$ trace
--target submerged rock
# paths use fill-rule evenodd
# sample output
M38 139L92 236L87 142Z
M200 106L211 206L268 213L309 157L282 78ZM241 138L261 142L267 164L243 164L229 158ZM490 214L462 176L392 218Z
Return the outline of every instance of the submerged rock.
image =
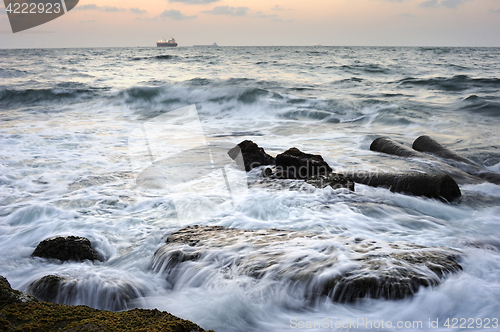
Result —
M306 300L314 301L326 296L337 302L352 302L362 298L379 298L395 300L412 296L422 286L426 287L438 285L447 275L462 269L458 262L460 252L449 248L431 247L395 242L371 241L358 238L273 229L255 230L257 231L228 228L219 226L189 226L170 235L167 240L167 244L159 248L154 255L153 268L156 272L165 274L168 282L175 287L210 284L222 275L227 279L246 276L271 287L280 287L294 295L298 294Z
M75 303L75 299L79 299L97 309L117 311L130 309L132 301L145 296L146 292L142 286L127 280L112 279L108 279L103 276L95 275L89 278L81 279L66 278L55 275L47 275L35 281L29 285L28 291L40 300L60 304L70 304Z
M55 302L57 297L59 293L60 286L69 279L54 275L47 275L36 281L31 284L28 288L30 293L37 297L39 299L43 301L51 302Z
M326 174L332 172L331 168L324 160L321 155L316 155L305 153L294 147L276 156L276 168L280 177L288 179L307 179L322 174Z
M349 176L354 182L376 187L383 187L388 188L393 192L403 193L431 198L439 199L447 202L451 202L461 197L461 192L456 182L451 176L444 174L409 173L361 173L359 174L349 174Z
M86 237L66 236L64 237L57 237L44 240L39 243L32 255L36 257L49 258L58 259L62 261L66 261L99 260L97 253L92 247L90 242Z
M251 140L245 140L240 143L235 147L228 151L228 154L234 161L240 153L242 154L245 167L245 169L247 172L257 167L267 165L275 165L275 158L267 154L264 150Z

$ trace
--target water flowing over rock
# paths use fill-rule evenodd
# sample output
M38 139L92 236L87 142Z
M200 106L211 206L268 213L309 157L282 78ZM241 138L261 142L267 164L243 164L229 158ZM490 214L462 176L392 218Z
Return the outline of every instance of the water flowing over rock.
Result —
M267 165L275 165L275 158L267 154L264 149L260 147L254 142L249 140L245 140L240 143L235 147L229 150L228 154L233 160L236 159L240 152L242 154L245 167L245 169L247 172L257 167Z
M391 243L332 235L316 234L307 232L272 229L252 230L233 229L220 226L189 226L169 235L166 244L158 249L154 255L153 270L164 275L173 288L194 287L214 283L220 278L231 280L236 278L251 277L254 281L251 285L258 283L269 286L269 291L286 291L307 301L314 301L327 297L338 302L353 302L362 298L379 298L395 300L410 297L422 287L437 286L448 274L462 270L458 262L460 252L448 248L423 246L398 242Z
M100 260L96 252L92 247L90 241L85 237L67 236L65 237L58 237L47 239L39 243L32 255L36 257L49 258L58 259L64 261Z
M146 291L141 286L128 281L102 277L97 275L83 280L62 277L55 275L47 275L35 281L28 286L28 291L40 300L55 303L62 304L85 303L97 309L117 311L131 309L131 301L145 296Z

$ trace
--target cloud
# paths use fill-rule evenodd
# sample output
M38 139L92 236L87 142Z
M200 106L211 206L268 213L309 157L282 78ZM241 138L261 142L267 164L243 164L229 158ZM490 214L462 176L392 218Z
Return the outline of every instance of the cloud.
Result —
M418 6L425 8L435 8L443 6L448 8L452 8L455 9L459 6L465 3L474 0L428 0L423 2Z
M84 5L78 6L74 9L76 10L99 10L100 8L100 7L94 4L86 4L88 5Z
M126 12L127 10L128 9L118 7L104 6L99 6L95 4L86 4L88 5L84 5L75 7L75 10L96 10L108 12ZM143 14L148 12L139 8L131 8L127 11L129 11L136 14Z
M275 14L265 14L260 11L250 15L253 17L264 19L270 19L270 21L275 22L290 22L294 20L284 20L277 15Z
M491 9L490 12L495 13L500 13L500 8L496 10Z
M130 11L136 14L141 14L148 13L146 12L148 11L137 8L130 8Z
M204 13L216 15L239 16L246 16L248 13L249 8L247 7L241 7L221 6L216 6L211 10L203 11L203 14Z
M126 10L123 8L113 7L107 6L103 6L105 7L102 7L99 9L107 12L123 12Z
M421 2L419 6L425 8L435 8L439 6L438 1L439 0L429 0L427 1Z
M473 0L444 0L440 2L442 3L441 4L446 7L451 8L456 8L460 5L464 3Z
M196 15L187 16L177 10L172 9L170 10L166 10L159 15L159 17L163 19L168 18L176 20L180 20L193 19L197 17Z
M84 21L79 21L79 23L90 23L97 22L97 20L88 20Z
M169 2L178 2L190 5L201 5L208 4L220 1L218 0L169 0Z
M410 18L414 18L417 16L407 13L402 13L394 16L396 16L397 17Z
M276 5L270 9L273 9L271 10L280 11L284 11L285 9L284 7L277 5Z

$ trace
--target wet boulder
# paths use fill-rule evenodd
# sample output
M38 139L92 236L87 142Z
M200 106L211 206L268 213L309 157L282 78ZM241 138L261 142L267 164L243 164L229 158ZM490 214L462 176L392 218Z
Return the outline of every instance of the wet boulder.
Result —
M444 174L410 173L361 173L347 174L354 182L375 187L383 187L395 192L437 199L447 202L451 202L456 200L461 197L461 192L459 186L451 176Z
M75 278L56 276L58 275L47 275L31 283L28 288L28 292L32 294L42 301L63 304L71 304L83 299L93 307L97 309L117 311L129 309L134 306L133 301L146 295L146 286L142 284L124 278L108 277L97 274L86 275L79 275Z
M59 293L60 287L69 280L60 276L54 275L47 275L35 281L28 286L28 291L42 301L51 302L56 302L57 297Z
M228 155L234 160L235 160L241 152L243 157L243 161L245 168L247 172L257 167L267 165L275 165L275 158L267 154L264 150L251 140L245 140L240 143L236 146L228 151Z
M462 269L459 263L460 252L452 249L439 247L429 247L399 242L388 242L306 232L274 229L248 230L229 228L218 226L195 226L184 228L170 235L166 243L154 253L153 268L157 273L161 273L173 287L212 285L220 280L233 280L236 284L252 278L252 284L261 287L273 287L272 291L284 291L303 298L307 302L327 297L336 302L354 302L363 298L378 298L396 300L410 297L422 287L431 287L440 284L449 274L457 272Z
M46 239L39 243L32 255L32 256L37 257L58 259L62 261L67 261L100 260L96 251L92 247L90 242L87 238L74 236L66 236L62 237L58 237Z
M318 175L332 172L331 167L326 163L321 155L308 154L301 151L297 148L293 147L276 156L276 168L278 173L278 177L289 179L307 179Z

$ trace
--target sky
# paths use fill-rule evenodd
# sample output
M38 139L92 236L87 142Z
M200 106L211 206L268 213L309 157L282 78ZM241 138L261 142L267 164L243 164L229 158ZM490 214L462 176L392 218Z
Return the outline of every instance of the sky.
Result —
M106 47L118 47L155 46L158 39L174 37L178 42L180 47L217 42L221 46L306 46L317 44L328 46L489 46L500 47L500 0L144 0L140 1L124 0L80 0L75 8L57 19L22 32L12 33L5 7L0 5L0 48Z

